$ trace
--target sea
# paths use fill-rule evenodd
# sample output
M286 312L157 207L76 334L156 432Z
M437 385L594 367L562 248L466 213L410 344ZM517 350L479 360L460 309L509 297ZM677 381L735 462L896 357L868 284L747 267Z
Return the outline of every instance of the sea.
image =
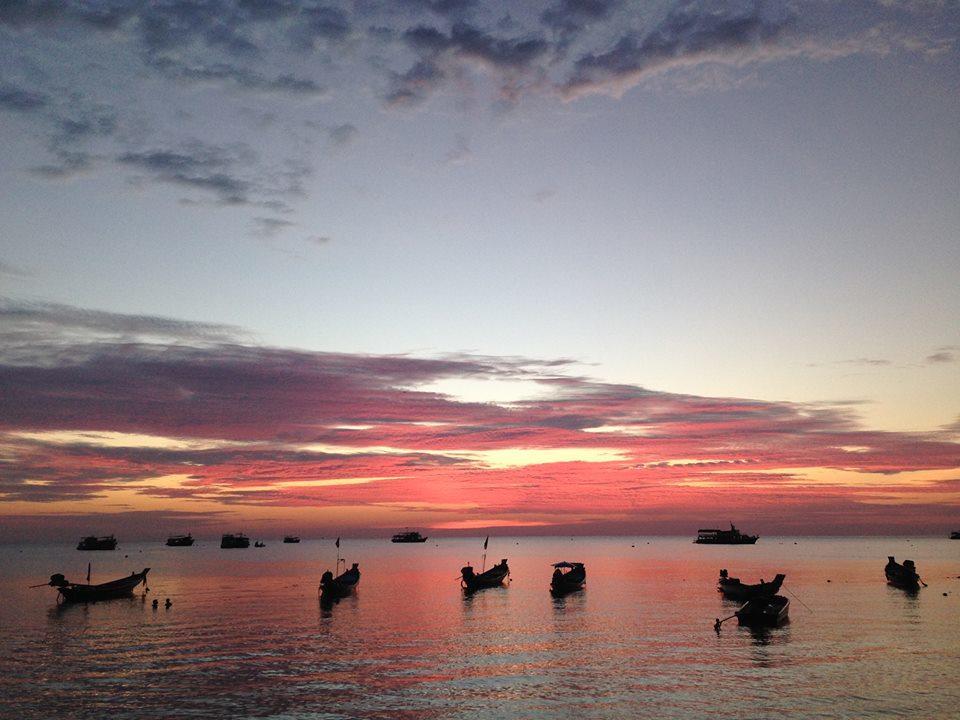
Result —
M296 720L338 718L960 718L960 542L942 538L858 538L762 537L755 546L701 546L686 537L491 537L484 562L483 538L431 538L424 544L391 544L388 539L341 539L340 555L363 573L356 594L326 608L317 599L322 571L334 568L338 551L332 537L288 544L266 537L267 547L222 551L216 539L199 539L194 547L168 548L161 542L124 542L113 552L79 552L72 544L0 546L0 716L4 718L267 718ZM714 620L732 615L738 604L723 600L715 587L721 567L748 583L786 573L782 593L791 600L789 623L762 632L738 626L734 618L715 633ZM58 605L54 587L28 588L58 573L82 582L91 562L93 582L103 582L149 567L149 593L88 605ZM462 565L488 566L506 557L512 572L509 586L464 595L458 580ZM584 562L588 573L585 589L557 600L548 591L553 562ZM912 595L886 584L883 569L888 555L914 560L927 586Z

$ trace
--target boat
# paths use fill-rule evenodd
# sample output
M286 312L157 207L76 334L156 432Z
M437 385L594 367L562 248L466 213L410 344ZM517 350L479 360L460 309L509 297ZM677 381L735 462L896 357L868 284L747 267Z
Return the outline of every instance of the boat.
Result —
M93 602L130 596L135 588L142 583L146 587L146 576L151 568L146 568L139 573L132 573L126 577L100 584L89 584L73 583L69 581L61 574L52 575L47 585L58 588L59 596L64 602Z
M292 544L300 543L301 540L299 536L291 535L286 535L283 539L283 543Z
M699 529L697 538L693 543L702 544L755 544L760 537L743 534L731 522L730 530L712 529Z
M735 614L740 625L758 627L776 627L787 621L790 601L786 597L779 595L773 595L768 597L759 597L747 601Z
M897 563L894 556L888 556L888 562L884 568L887 581L892 586L909 591L915 592L919 590L921 581L914 564L913 560L904 560L902 564Z
M100 537L92 536L83 537L76 548L83 551L106 550L115 550L117 545L117 540L113 535Z
M582 589L585 582L586 576L585 567L583 563L571 562L564 561L553 564L554 571L551 580L550 590L553 595L562 595Z
M951 531L950 539L959 540L960 540L960 531L953 531L952 533Z
M360 577L360 572L358 567L358 563L353 563L351 568L339 575L335 577L332 572L328 570L323 573L320 584L321 600L336 600L347 596L352 593L359 583Z
M418 531L405 531L404 532L398 533L392 536L391 541L393 543L422 543L429 539L425 536L422 536Z
M249 538L241 533L237 534L223 534L221 540L221 549L237 549L248 548L250 544Z
M265 547L265 543L262 541L260 541L259 540L254 543L254 547L257 548L261 548Z
M466 591L471 592L481 589L501 586L509 576L509 568L507 564L507 559L502 559L500 563L483 572L476 574L474 568L469 565L461 568L461 583Z
M762 580L757 584L745 584L738 578L730 578L726 569L721 569L718 584L718 590L727 599L741 601L746 601L751 599L776 595L779 591L785 578L784 574L777 573L773 582L766 582Z
M168 537L166 541L166 546L177 547L181 547L192 546L194 543L194 539L190 533L186 535L177 535Z

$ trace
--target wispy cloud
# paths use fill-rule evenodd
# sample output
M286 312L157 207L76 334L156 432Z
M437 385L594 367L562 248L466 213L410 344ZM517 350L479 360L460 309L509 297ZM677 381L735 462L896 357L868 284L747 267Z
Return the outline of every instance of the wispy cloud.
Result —
M791 507L799 517L832 518L835 507L846 507L849 518L874 517L864 506L901 499L922 516L924 496L946 492L960 465L960 445L947 434L878 432L861 427L849 406L776 402L667 393L627 384L612 384L577 375L568 360L456 355L433 357L308 352L241 343L242 332L228 326L98 312L57 305L25 305L8 302L1 307L0 382L6 388L0 426L0 501L41 504L105 502L119 496L136 508L138 497L159 499L180 510L200 504L223 508L383 507L395 502L437 506L428 516L440 523L474 519L442 507L454 498L474 504L478 521L571 522L588 496L592 528L615 528L626 517L652 517L665 508L684 517L777 499L778 514ZM434 389L440 381L479 380L528 384L530 400L473 402Z

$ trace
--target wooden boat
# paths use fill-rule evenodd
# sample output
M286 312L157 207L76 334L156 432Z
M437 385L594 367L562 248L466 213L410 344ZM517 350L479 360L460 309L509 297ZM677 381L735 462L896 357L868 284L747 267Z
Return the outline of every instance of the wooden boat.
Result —
M759 597L747 601L735 614L740 625L749 626L776 627L788 620L789 606L790 602L788 598L778 595L773 595L769 597Z
M283 539L283 543L290 544L296 544L301 542L300 536L290 535L286 535Z
M117 545L117 540L113 535L101 537L88 536L81 539L77 547L78 550L86 551L103 550L114 550Z
M250 544L249 538L242 534L223 534L221 540L221 549L239 549L248 548Z
M320 584L321 600L333 600L342 598L348 596L358 585L360 578L360 572L358 567L358 563L353 563L351 568L343 573L335 577L331 571L325 571L322 576Z
M191 546L194 544L194 540L190 534L185 535L177 535L168 537L166 541L166 546L177 547L182 547Z
M461 568L461 583L465 590L472 592L479 589L501 586L509 576L509 568L507 564L507 559L502 559L499 564L495 565L488 570L476 575L474 568L469 565Z
M721 569L718 584L718 590L727 599L745 601L756 598L773 596L779 591L785 578L785 574L776 574L774 581L768 582L761 581L757 584L743 584L739 578L730 578L726 569Z
M585 582L586 576L585 567L583 563L568 562L564 561L553 564L554 570L551 581L551 593L555 595L562 595L582 589Z
M697 538L693 543L702 544L755 544L760 537L743 534L731 522L730 530L712 529L699 529Z
M913 560L906 560L901 564L897 563L894 556L888 556L888 562L884 568L887 581L892 586L909 591L915 592L919 590L921 581L914 564Z
M392 536L391 541L393 543L422 543L429 539L425 536L422 536L418 531L406 531L404 532L398 533Z
M146 576L151 568L146 568L139 573L132 573L127 577L100 584L89 584L73 583L69 581L61 574L52 575L48 585L58 588L59 596L65 602L93 602L130 596L135 588L141 584L146 585Z

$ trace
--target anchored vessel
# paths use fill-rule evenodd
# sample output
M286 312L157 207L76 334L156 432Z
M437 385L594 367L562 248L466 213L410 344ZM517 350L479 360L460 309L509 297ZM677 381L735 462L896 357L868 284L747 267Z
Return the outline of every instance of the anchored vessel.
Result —
M749 600L735 613L739 624L747 626L775 627L787 621L790 602L788 598L778 595L773 595L769 597L762 597Z
M191 533L186 535L177 535L168 537L166 541L166 546L177 547L193 546L194 542Z
M920 578L915 568L913 560L904 560L902 564L897 563L894 556L888 556L888 562L884 568L887 581L892 586L909 591L918 591L920 587Z
M300 537L295 535L286 535L283 539L283 543L293 544L300 543Z
M731 522L730 530L712 529L699 529L697 538L694 542L700 544L755 544L760 536L743 535Z
M391 542L396 543L423 543L428 539L426 536L422 536L418 531L405 531L392 536Z
M585 582L586 576L584 563L563 561L553 564L554 570L551 580L551 593L556 596L564 595L568 593L582 589Z
M239 534L223 534L221 540L221 549L229 549L248 548L250 544L250 539L241 533Z
M465 590L472 592L479 589L501 586L509 575L509 568L507 564L507 559L503 558L500 562L484 572L477 574L472 566L468 565L461 569L461 583Z
M360 578L360 572L358 567L358 563L353 563L351 568L343 573L335 577L331 571L325 571L321 578L320 587L321 601L336 600L348 596L358 585Z
M86 551L99 550L114 550L117 545L117 540L113 535L101 537L88 536L81 539L77 547L78 550Z
M960 540L960 531L953 531L952 533L951 531L950 539L953 539Z
M726 569L721 569L718 584L718 591L722 593L725 599L745 601L757 598L774 596L779 590L785 578L785 574L777 574L773 582L766 582L762 580L757 584L743 584L739 578L730 578Z
M67 580L63 574L54 574L47 585L58 588L59 596L64 602L92 602L130 596L135 588L142 583L146 586L146 576L151 568L146 568L139 573L132 573L127 577L100 584L89 584L73 583Z

